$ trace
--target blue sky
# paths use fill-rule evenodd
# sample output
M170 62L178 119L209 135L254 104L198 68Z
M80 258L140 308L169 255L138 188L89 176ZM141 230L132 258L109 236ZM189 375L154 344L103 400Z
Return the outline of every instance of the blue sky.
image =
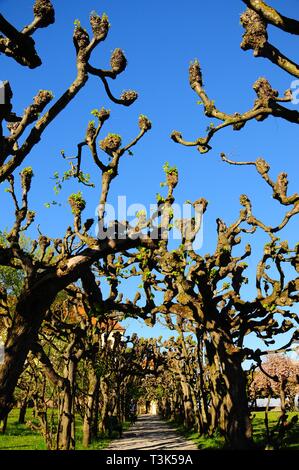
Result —
M104 106L111 109L111 118L101 135L113 132L121 134L125 143L138 133L137 121L140 113L146 114L153 122L153 129L134 150L134 157L126 156L121 163L119 177L113 183L109 201L114 204L118 195L126 195L129 204L137 202L147 205L155 201L155 194L161 190L159 184L163 179L162 167L166 160L179 168L180 183L176 191L177 201L194 200L204 196L210 203L204 222L204 241L201 253L210 252L215 245L216 218L220 217L228 223L236 219L239 209L239 195L245 193L251 198L256 215L273 225L281 220L282 210L272 199L270 191L253 168L230 167L221 162L219 155L222 150L233 159L252 160L262 155L271 165L271 174L275 179L279 172L286 171L290 176L290 192L296 191L298 168L298 128L281 120L271 118L262 123L250 122L240 133L227 129L217 135L212 143L213 150L202 157L194 148L186 148L173 143L169 136L173 129L181 131L186 138L192 140L203 135L211 120L204 117L198 98L190 88L188 81L188 67L191 60L198 58L202 66L206 90L219 108L227 112L242 112L251 107L255 98L252 85L258 77L264 76L283 94L294 79L265 60L253 58L251 52L243 52L239 47L243 30L238 19L245 8L241 0L202 2L187 0L183 3L177 0L149 1L89 0L55 1L56 24L35 33L36 46L43 61L42 67L32 70L21 67L5 56L0 56L1 80L9 79L14 93L14 110L19 114L29 104L39 89L51 89L57 99L75 77L75 58L72 36L75 19L79 19L83 27L89 28L89 13L94 10L107 13L112 25L106 42L97 48L91 61L94 66L106 68L113 48L120 47L125 51L128 61L127 70L110 86L117 97L125 88L139 91L139 100L129 108L120 107L109 101L100 82L92 77L80 94L45 133L42 141L29 156L24 166L32 165L36 176L30 196L30 207L38 213L37 219L42 231L50 236L61 236L72 218L66 199L70 193L82 189L88 204L85 217L92 217L98 202L99 190L84 188L73 182L67 184L56 199L51 178L56 170L61 173L68 168L60 155L61 148L68 154L74 154L77 143L83 139L87 122L91 119L90 110ZM31 19L32 0L14 2L0 0L1 12L20 28ZM292 37L269 26L270 41L292 58L296 59L298 48L298 37ZM12 212L8 195L1 189L0 202L2 209L1 228L9 227ZM290 16L295 16L298 11L298 0L283 2L272 0L271 4ZM100 182L100 174L93 164L87 151L84 155L84 171L91 173L94 183ZM288 237L292 242L298 239L298 221L293 220L287 232ZM154 335L160 328L148 331L138 323L131 323L130 329L137 329L144 335ZM258 234L253 256L256 260L261 252L261 238ZM63 206L46 209L44 203L57 199Z

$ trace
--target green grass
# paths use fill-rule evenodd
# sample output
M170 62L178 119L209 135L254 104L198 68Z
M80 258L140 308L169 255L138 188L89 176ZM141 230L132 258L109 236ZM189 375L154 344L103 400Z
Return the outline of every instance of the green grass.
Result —
M200 436L196 433L192 431L188 431L181 425L176 425L173 421L172 425L177 428L177 430L187 438L192 440L197 444L199 449L207 449L211 450L216 449L222 449L225 443L223 436L217 435L210 437ZM264 412L255 412L252 414L253 418L253 434L255 443L263 448L265 441L265 435ZM284 440L284 445L282 447L293 450L299 450L299 423L297 423L293 429L289 432ZM270 430L277 422L280 412L271 411L273 412L269 412L269 424ZM287 414L289 419L295 415L299 415L298 411Z
M31 430L28 426L18 424L18 420L19 410L15 409L9 415L7 429L4 435L0 435L0 450L46 450L46 448L43 437L36 431ZM224 439L219 435L210 438L201 436L191 431L186 431L183 426L179 426L175 423L169 423L187 438L192 440L197 444L199 449L221 449L224 445ZM254 412L253 425L254 439L256 443L262 446L265 440L264 412ZM290 431L284 443L285 448L293 450L299 450L299 423ZM76 418L76 450L82 450L82 420L78 415ZM101 450L107 447L111 440L104 436L102 439L94 440L88 450ZM270 427L274 426L279 416L279 412L269 412L269 423ZM26 419L36 423L32 415L32 410L28 409ZM124 430L129 429L129 423L125 422L123 426ZM299 413L289 413L289 418L297 414ZM112 436L117 438L117 432Z
M35 432L25 425L18 424L18 420L19 410L13 409L9 415L8 420L6 432L4 435L0 435L0 450L42 450L46 449L43 438L38 432ZM27 419L35 423L36 423L32 415L31 409L27 414Z
M263 444L265 440L265 435L264 412L253 412L253 428L255 441L260 444ZM284 440L284 446L289 449L295 450L299 450L299 423L297 422L293 429L288 432L286 437ZM269 413L269 424L270 428L274 426L277 422L280 414L280 412L273 411ZM299 419L299 412L289 412L288 415L288 420L297 415Z
M0 450L46 450L46 446L42 435L37 431L31 430L26 424L22 425L18 424L19 410L13 409L9 415L7 427L5 434L0 436ZM76 450L83 450L82 441L82 436L83 432L82 427L82 420L80 416L76 416ZM100 450L106 448L112 440L106 436L92 442L90 446L87 450ZM38 424L38 421L35 420L32 414L32 409L28 409L26 416L26 420ZM124 430L128 429L129 423L126 422L122 425ZM113 433L112 438L117 437L117 433Z

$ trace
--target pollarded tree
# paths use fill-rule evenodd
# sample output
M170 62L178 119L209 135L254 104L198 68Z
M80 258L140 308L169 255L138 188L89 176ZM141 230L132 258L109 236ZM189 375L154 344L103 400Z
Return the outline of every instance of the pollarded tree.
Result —
M137 251L118 258L117 275L114 266L106 266L112 283L116 281L116 276L141 276L146 302L144 307L137 306L142 296L137 292L134 301L118 302L117 310L145 318L147 323L154 324L158 313L178 315L190 323L199 345L205 356L205 364L208 368L209 388L205 392L209 394L212 404L209 413L207 430L220 428L231 448L244 448L252 446L252 434L248 403L246 379L242 364L245 359L253 359L259 363L266 351L256 350L248 347L245 342L247 335L253 333L268 346L277 335L292 331L292 337L287 339L283 349L287 349L298 336L298 332L293 330L297 322L297 314L291 310L298 301L298 245L291 249L286 241L281 241L276 235L297 212L298 194L287 196L287 179L285 174L279 176L276 184L269 176L270 167L263 159L246 163L254 166L273 191L275 199L292 207L279 223L273 226L267 225L255 217L249 198L245 194L240 197L241 209L236 221L227 226L221 219L217 219L217 245L213 254L200 255L191 247L200 227L200 214L206 210L208 204L203 198L192 203L198 216L193 220L176 221L182 233L182 244L176 249L169 249L168 231L172 229L174 190L178 182L178 170L165 165L167 193L165 197L159 196L158 213L162 214L160 226L161 236L157 241L158 246L154 249L142 247ZM245 272L248 266L245 260L251 256L250 240L257 230L262 230L269 238L263 249L256 271L256 293L251 300L243 298L243 288L248 282ZM154 293L163 291L164 295L163 304L157 304ZM151 227L152 220L140 221L140 226ZM235 247L242 243L242 254L235 254ZM222 159L230 163L239 163L230 161L223 154ZM271 263L273 269L268 274L268 267ZM119 291L115 285L115 297ZM94 297L99 289L95 286Z
M186 276L185 271L186 266L183 256L176 262L181 264L181 272L185 274L175 283L176 300L186 309L186 314L198 324L198 335L203 335L210 364L215 370L213 385L215 397L221 400L225 408L220 403L219 418L221 425L234 446L244 445L251 440L250 422L248 418L247 399L241 365L243 358L249 357L259 361L263 354L260 350L252 351L244 347L244 338L248 333L253 332L268 345L273 343L276 335L294 329L298 321L296 313L290 310L298 301L299 280L298 275L298 245L291 248L286 240L281 242L276 234L284 229L292 217L299 213L299 194L287 195L288 179L286 173L281 173L275 182L269 175L270 165L262 158L249 162L236 162L229 159L222 153L222 159L229 164L238 165L253 165L271 189L273 198L288 209L281 221L273 225L268 225L254 216L250 201L247 195L241 195L240 202L243 207L236 222L228 226L221 220L217 220L218 241L215 254L202 257L195 253L187 253L195 263ZM253 87L257 97L251 110L241 113L229 114L218 109L213 100L209 98L204 88L201 69L197 59L189 68L189 79L191 87L197 94L203 104L205 115L220 121L219 125L210 124L206 137L200 137L194 141L186 141L178 131L173 131L172 140L186 146L196 146L201 153L207 153L211 148L210 143L214 135L227 126L238 132L252 119L262 121L270 116L282 118L292 123L299 123L299 112L288 108L283 104L293 101L292 91L288 90L280 97L278 91L274 90L266 78L258 78ZM293 34L299 34L298 21L285 17L262 1L244 0L248 8L241 18L241 22L245 30L241 47L245 50L252 49L255 56L264 57L295 77L299 77L299 66L284 55L268 41L267 26L271 24ZM256 298L251 301L243 300L241 291L242 287L247 281L244 275L247 266L243 261L251 255L251 248L249 244L245 246L243 256L233 257L234 246L240 244L244 238L244 233L253 234L258 228L269 236L269 242L264 247L263 254L256 268ZM285 349L298 337L298 332L294 332L291 340L286 342ZM193 285L197 285L200 295L194 294ZM173 289L169 289L168 299L173 299ZM288 281L289 265L294 269ZM172 264L176 261L169 254ZM217 389L225 391L217 394ZM266 271L271 267L271 272Z
M5 103L1 105L0 162L0 182L9 181L9 189L15 208L15 223L0 246L0 266L8 267L23 273L24 285L12 313L7 311L7 318L11 317L6 339L4 363L0 367L0 420L4 419L12 405L13 393L28 353L37 338L38 332L45 316L58 293L80 278L89 292L94 279L91 268L93 264L113 253L142 244L147 246L152 243L149 237L145 236L138 239L130 237L130 228L126 229L126 237L118 239L107 234L103 241L88 234L94 220L81 221L81 216L86 204L80 192L70 195L69 202L74 218L74 226L68 228L60 239L52 239L43 234L26 250L21 243L21 234L25 232L34 221L35 215L30 209L28 199L34 171L29 166L20 171L21 201L17 197L19 182L13 173L23 162L42 137L45 130L74 98L86 84L90 75L96 76L103 83L106 93L113 102L125 106L131 105L137 99L137 93L131 90L124 92L119 99L114 98L107 79L114 79L126 69L127 61L121 49L117 49L112 53L109 70L93 67L90 63L91 55L98 45L106 39L110 26L108 18L105 14L101 16L93 12L90 17L91 37L77 20L73 37L76 54L77 76L64 93L51 105L54 99L52 92L45 90L39 91L32 102L19 117L12 109L12 91L8 82L4 83ZM102 226L105 205L111 183L118 173L120 158L134 146L152 126L150 122L143 114L139 120L139 134L128 145L122 145L121 137L115 134L109 135L101 141L101 150L108 158L108 164L97 148L96 140L104 123L109 117L109 111L102 109L95 113L97 122L89 122L84 140L78 147L77 165L73 175L79 182L87 184L81 171L82 146L90 149L95 164L102 174L102 183L99 188L100 196L100 206L97 223ZM0 27L6 37L0 38L1 51L23 65L34 67L40 64L31 35L39 27L44 27L54 22L54 10L49 0L36 0L34 7L34 21L20 33L1 16ZM3 125L6 121L8 133L3 130ZM6 293L1 291L1 297L5 298ZM102 295L97 300L101 303Z
M196 221L181 221L183 243L178 249L170 251L166 237L172 217L173 191L178 181L177 169L166 167L168 194L158 200L162 236L154 244L148 234L136 240L136 228L116 223L103 241L96 240L88 234L92 221L81 221L85 203L80 193L71 195L69 200L74 216L74 227L68 229L63 239L51 240L42 234L38 242L40 249L38 258L34 257L36 246L32 246L32 253L22 251L18 243L21 226L27 217L27 225L32 223L34 214L28 210L27 196L32 176L32 169L24 169L21 174L23 190L22 207L17 203L11 171L18 166L37 142L45 128L84 84L89 72L97 76L104 82L107 93L112 97L106 80L124 69L126 62L119 51L114 55L111 71L98 70L88 65L89 56L103 30L107 30L107 19L92 15L91 21L94 37L92 41L78 23L74 35L78 64L78 76L71 87L41 119L37 116L52 98L51 93L44 91L38 95L33 105L19 118L13 114L10 104L11 92L6 84L7 101L2 117L15 124L9 125L11 135L3 138L3 161L2 176L10 178L11 192L16 205L16 223L9 236L9 246L0 248L0 260L2 264L26 270L26 285L16 309L8 339L6 361L0 372L0 396L3 417L7 413L12 393L26 356L35 338L44 315L58 291L80 278L94 310L100 305L100 313L112 310L117 302L117 310L140 316L153 324L157 313L182 315L192 323L199 343L204 345L210 371L210 391L219 424L232 448L245 448L252 445L252 436L247 404L246 383L241 362L246 358L260 359L262 352L244 348L244 339L247 334L254 332L267 343L277 334L291 330L296 316L289 310L298 299L298 277L287 281L282 268L290 265L298 271L298 247L290 249L286 242L280 242L276 235L298 211L298 195L287 196L287 176L281 173L275 183L269 176L269 165L262 159L246 163L254 166L273 191L274 198L289 209L282 221L270 227L255 217L248 196L242 196L240 214L235 222L228 226L221 220L217 220L217 247L213 254L201 256L192 249L193 240L199 227ZM255 86L258 98L252 110L247 113L231 115L220 112L204 92L199 64L195 62L190 68L190 84L201 98L207 115L221 120L220 126L210 128L208 136L192 142L185 142L179 132L173 133L173 139L183 144L198 146L203 153L209 149L209 143L214 134L224 127L230 126L239 131L251 118L261 120L270 115L283 117L292 122L298 122L298 114L279 104L291 100L290 92L280 99L265 79L258 80ZM101 148L110 159L107 165L99 155L95 140L109 114L105 109L96 111L97 125L90 123L83 141L79 143L76 166L72 168L79 181L86 183L82 175L82 150L86 145L90 149L95 163L102 173L102 182L98 220L99 228L103 228L103 215L110 184L117 174L120 158L150 129L150 122L142 115L139 120L140 134L129 144L122 148L120 135L110 135L101 141ZM246 282L244 260L251 255L250 245L246 245L242 255L236 256L234 248L246 237L253 236L258 228L269 236L269 243L265 246L258 266L256 279L257 293L251 301L243 299L241 289ZM141 293L131 302L123 303L118 296L118 279L123 269L132 268L130 276L141 274L147 304L140 309L137 305ZM246 37L250 44L266 34L251 12L243 21L248 30ZM105 301L97 281L97 275L109 278L110 293ZM16 142L33 120L38 119L27 139L16 146ZM206 210L207 202L203 199L193 202L195 212ZM164 291L164 305L155 305L154 291ZM130 104L137 96L131 91L122 98L122 104ZM153 230L152 221L140 221L139 229ZM277 273L269 275L266 267L271 262ZM121 230L126 236L116 240L114 234ZM6 152L12 151L12 158L7 160ZM121 251L124 256L115 257L116 251ZM135 252L126 251L139 247ZM235 163L223 156L229 163Z
M112 317L100 321L95 317L88 315L82 307L82 299L77 291L77 300L69 299L57 305L55 310L44 323L37 342L32 347L32 352L37 363L33 371L38 383L37 392L33 386L30 394L35 395L36 411L41 423L39 428L45 438L47 447L51 449L68 450L76 448L75 415L79 410L83 421L83 446L88 447L98 426L105 432L110 414L115 415L120 423L125 419L125 412L128 407L128 389L132 383L145 377L157 375L162 364L163 360L156 340L139 338L135 335L128 337L123 336L113 328L117 322ZM28 373L28 366L32 368L32 354L26 363L26 367L18 386L22 386L33 375ZM57 422L50 425L54 407L58 407Z
M193 141L188 141L184 139L181 132L174 131L171 137L176 142L189 147L196 147L200 153L208 153L211 149L210 143L215 134L227 127L231 127L235 131L240 131L251 120L263 121L269 117L281 118L289 122L299 124L299 111L289 109L284 104L290 103L293 99L292 90L288 89L281 97L265 77L260 77L253 85L253 90L257 94L252 108L243 113L237 112L230 114L217 108L215 101L208 96L203 83L203 74L197 59L191 65L189 71L189 81L191 87L200 99L204 109L205 116L221 122L216 126L213 121L209 126L206 137L200 137ZM271 24L287 32L295 35L299 35L299 21L285 17L261 0L241 0L249 7L241 16L241 23L245 30L241 46L243 50L253 50L255 57L264 57L294 77L299 79L299 65L284 55L268 41L268 35L267 26Z
M223 161L232 165L253 166L271 190L274 199L286 210L283 217L269 225L255 216L255 212L247 195L240 196L241 210L235 221L229 225L217 218L217 245L215 251L202 256L192 249L192 243L199 227L197 221L180 221L183 242L177 250L169 250L167 237L162 238L154 249L143 247L134 255L138 268L130 272L142 276L146 306L138 309L139 293L131 304L119 305L118 309L144 316L151 312L153 317L147 321L153 324L157 313L182 315L192 323L199 343L203 344L209 370L210 392L215 412L214 420L225 435L230 446L234 448L252 447L252 434L246 389L246 379L242 366L244 359L254 359L259 363L266 351L255 350L247 347L244 342L247 335L254 332L268 347L278 334L292 332L292 337L287 339L284 350L299 336L295 330L298 315L292 309L298 301L298 245L291 248L286 240L282 241L277 236L298 213L299 194L288 195L288 179L285 173L280 173L275 181L270 175L270 165L262 158L248 162L234 162L222 154ZM197 146L201 152L209 151L211 138L224 127L232 126L234 130L241 130L248 121L254 119L261 121L270 116L279 117L298 124L299 114L280 103L289 103L293 98L289 90L281 98L265 78L258 79L254 86L257 98L252 109L244 113L228 114L218 110L213 100L208 97L203 86L202 73L197 60L190 67L190 84L202 101L206 115L222 121L218 127L211 126L207 136L192 142L186 142L178 131L171 136L176 142L189 146ZM256 291L249 300L243 296L243 288L247 281L245 272L248 267L246 261L251 255L250 240L259 229L268 237L268 241L261 251L260 259L256 267ZM258 19L253 9L242 16L242 22L246 30L243 40L243 49L249 45L262 51L261 44L266 47L266 19ZM172 217L171 213L174 200L173 191L178 181L177 169L166 166L168 193L165 197L159 196L158 204L160 212L164 208L166 217L160 228L164 234L171 228ZM195 211L206 211L207 203L202 199L192 203ZM154 292L165 290L163 305L155 305ZM130 255L128 260L120 259L119 268L126 269L133 264L134 256ZM242 245L242 254L236 255L237 245ZM151 227L151 221L143 222L143 227Z
M192 428L196 422L198 431L201 432L199 421L200 417L197 412L197 398L195 388L196 380L194 380L194 375L197 375L197 367L194 368L194 360L196 361L197 352L196 351L196 344L191 336L184 337L183 333L176 339L172 338L165 343L164 347L167 347L167 368L170 373L174 375L174 383L179 383L179 393L181 396L181 400L183 407L183 412L184 416L183 420L184 426L188 429ZM167 399L169 410L175 405L171 401L172 396L168 396Z
M199 221L185 220L177 221L182 233L182 244L176 249L169 249L169 239L163 236L155 250L143 248L134 256L138 267L130 270L136 275L142 275L145 297L147 301L146 306L139 308L137 304L140 299L140 294L136 296L134 303L128 305L131 311L142 316L146 312L152 312L151 324L155 322L156 314L160 312L166 315L174 314L190 322L199 344L204 348L210 383L209 390L216 415L213 420L224 434L231 448L245 448L252 445L252 434L246 387L246 377L241 365L245 359L252 359L257 361L268 352L249 348L244 342L248 334L253 333L267 345L271 344L276 335L293 331L292 337L286 340L286 350L298 336L298 332L293 330L297 322L297 314L291 310L298 301L298 245L293 248L289 248L287 241L281 241L276 235L296 213L297 194L288 196L286 175L280 176L276 185L269 176L269 166L264 160L260 159L253 164L272 189L278 200L292 206L281 222L274 226L268 226L255 217L249 198L243 194L240 199L241 209L235 222L228 226L220 219L217 219L217 244L214 253L209 253L203 256L193 250L192 245L200 226ZM251 245L245 240L252 237L259 228L270 238L264 247L256 271L256 293L251 300L243 298L243 287L248 281L244 273L248 266L245 260L251 256ZM160 205L169 217L163 221L160 228L165 233L171 229L173 216L172 207L174 200L173 192L178 180L178 170L166 166L166 183L168 190L166 197L160 197ZM193 203L195 210L206 211L207 203L203 198ZM164 291L164 302L158 306L154 300L156 291ZM235 247L242 243L243 254L235 255ZM270 262L274 267L268 275L268 266ZM119 304L118 308L125 310L128 306ZM287 281L284 271L289 271ZM127 268L125 261L121 267ZM134 259L131 255L130 264Z
M212 366L208 364L208 360L204 345L203 339L198 333L198 329L191 320L178 313L177 315L168 313L165 316L166 323L170 329L176 331L179 337L175 340L165 342L168 352L169 369L178 376L175 383L180 383L183 394L184 424L186 428L193 426L199 434L208 434L212 435L218 428L218 423L216 417L217 411L217 407L210 392L210 383ZM174 414L180 414L173 402L170 408L175 410ZM175 395L178 387L174 386Z

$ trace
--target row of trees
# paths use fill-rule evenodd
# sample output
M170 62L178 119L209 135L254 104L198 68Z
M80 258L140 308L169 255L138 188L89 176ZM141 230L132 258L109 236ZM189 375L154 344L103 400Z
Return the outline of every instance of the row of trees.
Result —
M37 342L27 358L24 369L17 386L15 399L19 409L19 422L42 434L48 449L74 449L76 445L76 416L80 415L83 424L82 445L87 448L94 439L104 436L109 427L110 416L115 416L119 424L129 418L131 405L141 400L157 402L159 411L164 418L180 422L188 429L194 429L200 434L212 435L219 431L225 435L226 422L219 403L220 381L218 395L213 394L212 380L213 364L209 363L209 356L203 346L198 344L190 322L175 323L167 316L168 326L178 334L165 341L161 338L146 340L136 336L124 336L116 318L100 322L96 317L89 317L83 305L81 293L77 291L77 300L62 297L52 306L51 317L45 320ZM294 408L294 399L299 390L298 386L299 364L283 354L267 356L260 370L249 370L246 375L248 395L254 410L257 397L280 397L282 406L281 423L287 429L287 410ZM28 408L33 408L35 420L27 420L26 413ZM268 442L272 444L271 435L268 429ZM282 444L283 433L276 444ZM6 432L6 426L2 427L2 433Z
M203 342L198 342L195 331L190 322L186 322L177 324L172 321L171 328L178 334L163 343L163 349L166 353L164 367L160 370L158 381L154 378L146 379L147 383L146 397L157 400L160 412L163 417L184 425L185 429L194 430L200 435L212 436L218 433L227 438L228 434L227 427L228 412L226 402L221 401L222 393L225 393L226 386L223 375L217 375L217 391L213 388L214 375L217 371L217 364L210 361L210 355ZM266 398L268 402L265 408L265 441L267 446L278 449L282 446L287 433L297 422L296 414L292 419L288 419L288 412L298 409L298 399L299 387L298 383L299 373L299 362L282 353L268 354L264 361L257 366L254 362L244 374L250 414L250 421L258 409L257 399ZM281 412L272 434L268 424L268 416L269 406L271 398L280 398Z
M83 355L85 328L79 327L81 338L77 341L73 328L66 328L65 338L69 338L63 373L52 367L38 338L45 333L45 324L54 321L53 303L61 293L85 296L89 306L87 311L101 322L116 311L126 316L140 317L153 326L158 315L162 313L172 329L176 316L178 327L186 321L196 340L196 346L189 346L197 361L200 384L193 389L193 411L195 400L200 402L200 412L196 413L198 429L205 434L220 426L230 448L252 448L253 442L245 374L242 365L247 358L259 364L268 351L247 347L246 336L253 333L267 345L273 344L277 335L289 333L282 350L287 350L298 337L298 317L294 309L299 297L299 245L290 246L287 240L281 240L278 235L299 212L299 194L288 194L288 178L285 172L275 177L270 176L270 165L262 158L248 162L235 162L222 153L222 159L226 164L253 167L271 191L272 196L285 211L283 216L269 225L257 217L248 195L240 195L240 212L231 225L217 218L216 249L203 256L193 249L193 243L200 228L200 215L207 210L207 200L201 198L192 203L195 215L193 219L175 221L181 232L181 245L170 248L168 234L173 228L174 192L179 180L179 170L168 165L164 166L166 194L158 196L158 208L156 214L148 220L139 212L137 226L117 221L109 228L105 226L105 208L111 184L118 174L123 157L151 128L151 123L145 115L138 117L139 132L132 141L124 146L120 135L109 134L97 144L97 139L111 113L105 109L94 110L95 121L89 122L83 140L79 140L78 151L68 174L82 184L89 184L84 175L83 149L88 149L101 176L97 221L82 218L86 203L80 192L71 194L68 199L74 220L61 237L53 239L42 233L26 247L22 235L34 222L35 214L30 209L29 197L33 176L32 168L22 168L19 182L14 172L39 142L45 130L87 83L90 75L98 77L110 99L117 104L129 106L137 99L137 93L131 90L124 92L119 99L112 94L109 82L125 70L127 62L121 48L112 52L109 71L90 65L91 54L107 37L110 26L107 16L93 12L90 17L91 36L77 21L73 37L76 54L77 75L68 89L55 102L51 92L42 89L20 117L12 107L12 91L8 82L4 82L5 104L1 106L0 161L0 182L9 181L9 191L15 207L15 221L10 231L2 236L0 248L0 266L21 274L22 283L18 296L12 297L4 284L1 289L1 311L6 325L4 362L0 367L0 420L4 421L13 405L13 394L29 357L34 353L45 367L65 398L61 409L62 429L69 429L71 425L69 418L73 399L71 390L78 356ZM259 78L253 86L257 96L253 108L243 113L229 114L218 109L205 91L200 64L197 60L191 64L189 72L190 85L203 103L205 115L218 121L218 125L210 125L207 136L188 142L176 130L171 138L178 143L206 153L215 134L228 126L239 132L250 120L262 121L271 115L295 123L299 123L299 113L285 106L293 99L289 90L281 97L265 78ZM241 20L245 30L242 49L253 49L256 56L266 57L295 77L299 77L298 66L284 56L268 42L267 28L269 23L293 34L299 34L298 23L281 15L261 1L251 0ZM25 66L35 67L40 65L32 37L37 28L49 26L54 20L54 10L50 0L36 0L34 6L34 20L21 31L0 16L0 51ZM261 249L256 269L255 290L250 299L244 296L244 286L248 282L246 271L251 254L251 241L259 230L269 239ZM123 300L119 281L129 278L141 278L143 294L138 291L134 299ZM176 373L189 378L180 385L188 398L192 372L187 363L180 361ZM94 223L107 235L104 239L96 238L89 233ZM201 376L203 350L209 378L208 385ZM189 399L184 401L186 425L190 420ZM111 289L107 296L101 286L103 278ZM69 435L62 439L61 448L69 448ZM186 345L181 335L181 354L185 355ZM19 199L16 185L22 187ZM88 369L92 369L92 353ZM8 129L2 129L5 121Z
M100 321L95 317L88 315L83 301L84 295L78 290L76 296L61 298L52 306L51 315L44 322L38 339L28 356L16 389L15 404L19 409L19 422L43 435L47 449L74 450L78 444L78 416L82 422L82 445L86 448L95 440L100 439L113 429L119 430L123 422L131 418L132 403L136 407L138 403L156 401L159 413L165 418L184 425L185 429L193 429L201 435L213 436L216 432L227 437L227 418L225 405L220 399L225 383L222 377L218 375L218 390L216 395L213 388L214 373L216 369L203 342L198 343L192 323L166 316L168 325L176 334L167 340L138 338L136 334L127 337L117 321L118 317ZM273 448L280 448L287 433L296 422L295 417L288 422L288 411L295 409L295 398L298 393L299 363L282 354L268 355L258 370L255 364L246 373L245 378L251 413L256 409L256 400L264 396L269 400L266 409L265 429L266 443ZM268 406L272 397L279 397L281 401L281 414L274 430L270 430L268 423ZM28 417L27 409L33 410L34 419ZM5 423L1 433L7 432Z
M120 425L129 417L131 404L137 402L139 385L144 377L148 375L156 376L163 363L163 356L156 340L138 338L137 335L124 336L116 317L100 321L95 317L89 317L83 306L67 298L55 303L51 311L51 316L45 320L38 338L27 358L23 372L18 382L15 399L20 410L19 421L43 435L47 449L70 450L76 447L76 419L80 416L82 423L82 445L87 448L94 439L101 437L112 430L111 416L115 416L114 424ZM35 420L27 419L26 414L28 408L33 408ZM3 426L2 432L7 431Z

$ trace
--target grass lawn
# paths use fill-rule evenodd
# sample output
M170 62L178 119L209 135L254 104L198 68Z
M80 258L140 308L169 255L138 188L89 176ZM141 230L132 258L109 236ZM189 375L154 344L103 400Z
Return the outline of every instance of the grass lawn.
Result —
M7 429L5 434L0 436L0 450L46 450L43 437L36 431L31 430L27 425L18 425L18 420L19 410L16 409L11 412L9 416ZM212 438L202 437L193 432L186 432L182 426L177 427L175 423L171 423L181 433L186 437L193 440L197 444L199 449L221 449L224 445L224 439L220 436L215 436ZM264 412L255 412L253 420L254 441L259 444L263 444L265 437ZM285 440L285 448L293 450L299 450L299 425L298 422ZM76 417L76 450L82 450L82 421L80 417ZM93 442L88 450L99 450L104 449L108 446L110 439L104 437ZM280 412L269 412L269 423L270 427L276 424ZM25 419L36 422L32 416L32 410L29 409ZM129 423L125 422L123 428L128 430ZM289 413L289 418L297 413Z
M224 439L220 436L216 436L209 438L200 436L196 433L184 430L183 426L179 426L178 429L184 436L192 440L197 444L199 449L221 449L224 445ZM265 435L264 412L253 412L253 429L254 439L256 443L262 445L265 441ZM299 424L298 422L288 434L284 441L284 448L292 450L299 450ZM271 411L273 412L269 412L269 424L270 428L274 426L278 419L280 412ZM289 419L296 414L299 418L299 413L294 412L288 414Z
M18 424L19 410L14 409L9 415L6 433L3 435L0 434L0 450L47 450L43 438L39 432L31 430L28 426ZM77 416L76 421L76 450L82 450L82 422L81 417ZM105 437L93 442L87 450L100 450L107 447L111 440ZM38 422L32 417L32 409L28 409L26 416L27 420L37 424ZM125 422L123 426L124 430L128 428L129 423Z

